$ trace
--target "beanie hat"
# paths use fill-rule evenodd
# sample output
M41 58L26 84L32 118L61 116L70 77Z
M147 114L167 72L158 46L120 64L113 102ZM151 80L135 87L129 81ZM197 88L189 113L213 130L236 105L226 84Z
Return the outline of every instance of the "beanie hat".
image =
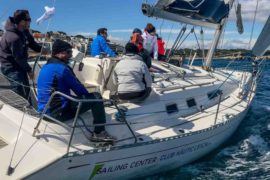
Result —
M97 31L97 35L100 35L106 32L107 32L107 28L99 28Z
M142 35L142 31L138 28L135 28L132 33L134 34L135 33L140 33L138 34Z
M132 53L137 54L139 51L138 47L134 44L132 43L127 43L125 47L126 53Z
M52 55L55 55L61 52L63 52L67 50L72 48L72 46L68 43L62 40L58 39L57 38L53 44L52 49Z
M13 20L14 18L14 22L15 24L19 24L22 20L32 20L29 18L29 14L28 10L16 10L14 13Z

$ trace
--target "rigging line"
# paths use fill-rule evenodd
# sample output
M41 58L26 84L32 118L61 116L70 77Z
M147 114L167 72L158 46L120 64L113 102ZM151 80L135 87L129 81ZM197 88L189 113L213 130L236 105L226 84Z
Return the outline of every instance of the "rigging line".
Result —
M169 54L169 60L168 58L167 62L170 62L171 58L174 54L177 49L181 47L181 45L187 37L186 36L182 42L181 41L181 40L185 33L186 29L187 26L185 25L182 29L179 34L179 37L177 40L178 41L174 44L175 46L171 50ZM188 36L190 33L190 32L186 35ZM180 35L180 33L181 33L183 34ZM179 44L180 42L180 46Z
M225 83L225 81L226 83L229 78L230 80L230 78L236 70L236 69L232 71L226 78L223 82L223 83L219 85L219 86L213 94L213 95L217 93L219 91L217 90L221 90L220 89ZM210 101L209 99L204 105L204 106L208 106L208 105ZM241 63L239 64L241 64L245 61L241 61Z
M11 167L12 163L15 152L18 142L20 133L22 128L22 126L24 119L26 111L26 107L24 107L24 110L22 118L19 129L19 131L18 131L15 143L11 157L8 169L8 174L12 174L12 173L14 170L15 169Z
M204 31L202 27L201 28L200 33L201 37L202 51L202 57L203 55L202 61L202 65L205 66L205 51L204 36Z
M172 47L171 48L169 55L170 55L173 50L174 50L181 39L184 33L185 33L186 27L187 26L183 27L182 27L178 34L178 35Z
M177 48L180 48L181 46L191 33L191 30L185 37L182 41L178 46Z
M194 27L193 26L194 31L193 32L194 35L198 46L201 51L201 49L200 44L197 37Z
M167 60L168 58L167 62L169 62L171 58L171 57L174 53L175 48L176 50L177 44L178 44L185 33L186 29L186 26L182 28L179 33L175 41L168 54L167 55Z
M47 26L45 32L45 38L43 40L40 53L39 54L38 58L36 58L34 65L33 72L35 72L36 63L39 67L40 69L41 67L42 66L38 63L40 60L41 56L44 46L46 37L51 21L52 18L51 17L48 21ZM36 96L37 94L35 86L35 75L32 80L34 92ZM56 0L53 0L53 7L55 6ZM29 99L31 95L30 94L29 92L29 97L28 97Z
M219 47L221 50L224 46L225 32L226 34L225 30L227 25L227 23L225 23L224 26L221 39L221 43L219 43Z
M174 28L174 22L171 27L169 35L167 41L165 51L167 51L168 46L169 42L172 32L173 26Z
M249 51L251 47L251 42L253 37L254 29L256 19L258 8L259 0L257 0L255 11L255 13L253 18L253 22L251 32L250 38L248 46Z
M162 38L161 29L162 28L164 23L164 19L162 19L162 23L161 23L160 27L159 31L160 29L160 33L159 33Z

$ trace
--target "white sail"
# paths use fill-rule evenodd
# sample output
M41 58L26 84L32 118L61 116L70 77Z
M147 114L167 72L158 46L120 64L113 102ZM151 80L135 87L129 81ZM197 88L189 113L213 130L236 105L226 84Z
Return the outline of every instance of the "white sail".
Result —
M264 54L269 47L270 43L270 17L269 15L267 22L265 24L263 29L252 50L252 53L257 56L261 56L264 55Z

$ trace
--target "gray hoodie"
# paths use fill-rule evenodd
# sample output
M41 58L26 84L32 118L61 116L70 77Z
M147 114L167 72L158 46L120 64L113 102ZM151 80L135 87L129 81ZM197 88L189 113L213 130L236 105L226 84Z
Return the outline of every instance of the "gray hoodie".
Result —
M117 64L114 70L113 76L113 80L114 84L118 86L118 92L123 93L138 92L142 91L146 89L146 87L151 87L152 81L152 79L149 71L146 65L142 60L142 59L143 58L138 55L132 54L126 54Z
M28 58L28 46L32 49L37 52L41 52L41 46L37 44L32 36L29 32L29 31L22 32L18 30L17 30L16 26L13 21L14 21L12 17L10 17L7 21L5 27L6 32L4 33L0 42L0 58L1 66L4 68L13 68L19 71L23 71L26 72L31 71L31 68L27 62Z

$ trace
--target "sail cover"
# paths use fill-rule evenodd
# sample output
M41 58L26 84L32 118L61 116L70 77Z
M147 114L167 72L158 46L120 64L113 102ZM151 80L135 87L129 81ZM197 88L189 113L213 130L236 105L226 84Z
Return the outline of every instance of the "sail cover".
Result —
M148 16L152 16L181 22L183 20L176 18L177 17L176 16L184 18L184 23L189 23L185 21L190 18L191 24L193 24L193 20L198 21L199 21L211 24L220 24L221 20L229 14L230 7L228 3L224 2L224 0L159 0L156 4L156 5L152 7L154 9L148 8L147 10L146 5L142 6L143 13ZM201 24L194 24L196 25L200 25L204 26L203 23ZM175 18L172 18L172 16L175 17Z

